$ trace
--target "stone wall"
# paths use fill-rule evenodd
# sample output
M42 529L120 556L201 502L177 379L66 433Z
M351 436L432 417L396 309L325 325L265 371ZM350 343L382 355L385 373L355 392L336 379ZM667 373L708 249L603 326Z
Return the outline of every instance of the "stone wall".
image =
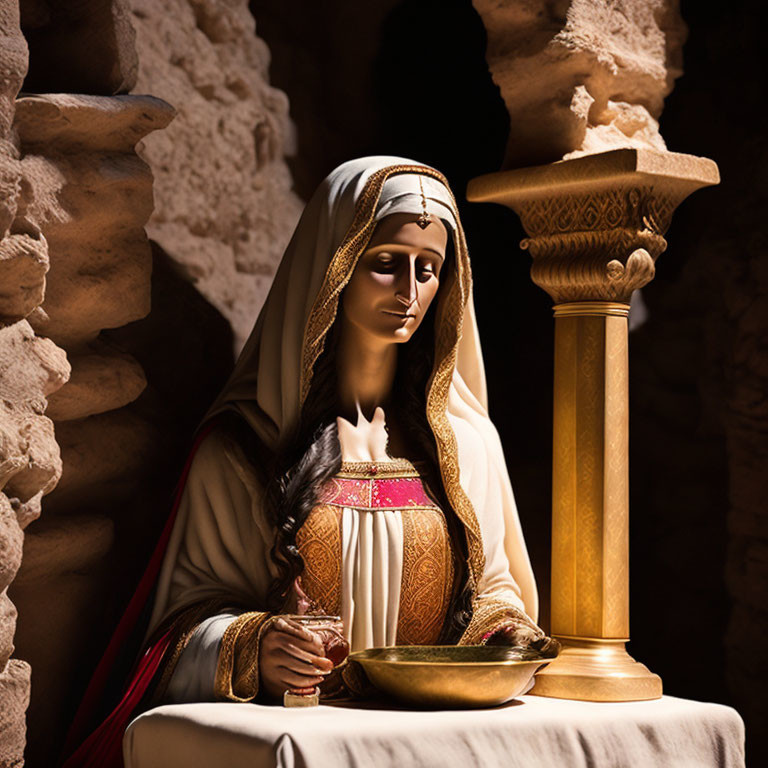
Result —
M152 176L148 166L134 153L135 144L142 136L167 124L173 115L170 106L154 97L59 95L24 96L17 101L15 123L29 198L25 215L44 234L51 257L48 290L34 328L65 349L72 368L71 380L50 399L49 414L54 421L63 463L62 479L47 501L45 516L30 530L25 543L24 560L12 593L21 611L18 648L36 672L30 711L30 763L39 764L47 746L43 733L59 737L66 722L66 706L88 656L98 651L103 618L92 619L90 607L103 601L112 575L114 520L125 512L122 501L157 459L158 433L153 422L129 408L146 387L145 375L136 359L102 339L101 330L123 326L145 316L150 310L151 249L143 227L152 210ZM50 628L56 627L57 643L50 643Z
M115 597L113 565L121 559L114 546L114 528L122 510L121 497L156 460L156 428L125 406L137 399L147 384L139 362L101 337L102 329L120 327L146 315L150 307L151 250L143 226L152 209L152 178L147 165L133 152L137 140L171 120L172 108L153 97L111 96L135 82L136 62L132 31L122 4L108 1L48 3L44 0L24 0L20 5L21 30L28 41L32 65L24 81L24 94L16 101L13 128L19 149L24 224L46 243L51 266L43 305L28 317L31 327L66 350L73 371L69 382L51 397L47 415L53 418L61 451L62 481L46 500L46 514L26 532L23 562L10 592L19 609L17 652L33 669L26 758L29 765L50 765L56 758L64 731L107 629L110 610L93 611L93 605L102 605L109 590ZM79 94L31 95L36 91L73 91Z
M51 420L45 416L46 399L65 383L70 372L65 353L51 340L38 337L30 323L44 316L39 307L45 295L49 258L47 241L28 213L30 198L26 172L20 157L19 144L13 127L16 97L27 69L27 47L19 27L18 8L13 0L0 2L0 194L0 767L22 766L25 737L25 716L30 694L30 665L13 657L17 611L7 592L21 564L25 527L39 516L42 496L53 490L61 474L61 462Z
M271 279L303 207L292 189L292 179L284 157L295 153L295 138L285 94L269 85L269 49L259 37L246 0L128 0L135 29L140 72L133 92L157 95L172 104L179 114L168 130L143 140L141 153L155 173L155 208L147 227L148 234L168 254L197 289L227 318L234 332L236 349L240 348L250 332L271 283Z

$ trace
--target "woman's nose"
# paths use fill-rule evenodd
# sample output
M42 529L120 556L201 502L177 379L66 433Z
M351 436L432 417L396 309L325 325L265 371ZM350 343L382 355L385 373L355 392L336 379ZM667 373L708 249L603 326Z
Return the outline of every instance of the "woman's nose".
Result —
M408 308L417 300L417 291L416 268L415 259L409 259L408 262L400 272L396 294L396 298Z

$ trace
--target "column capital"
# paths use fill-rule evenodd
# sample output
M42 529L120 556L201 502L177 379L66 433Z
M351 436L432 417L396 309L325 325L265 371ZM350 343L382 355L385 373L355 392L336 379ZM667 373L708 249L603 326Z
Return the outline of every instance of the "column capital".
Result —
M467 198L474 202L497 202L512 208L520 217L528 237L521 242L521 247L530 251L533 258L531 274L533 281L548 293L555 303L602 301L628 303L633 291L650 282L655 273L655 259L667 248L664 237L676 207L697 188L719 183L719 173L715 161L690 155L644 149L619 149L564 160L550 164L488 174L473 179L468 185Z

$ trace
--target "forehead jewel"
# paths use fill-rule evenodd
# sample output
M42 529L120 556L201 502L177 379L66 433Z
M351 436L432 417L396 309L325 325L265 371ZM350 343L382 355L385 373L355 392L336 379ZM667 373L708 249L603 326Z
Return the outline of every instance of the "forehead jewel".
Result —
M422 211L417 220L417 223L420 228L424 229L431 224L427 210L427 203L423 187L421 175L419 173L418 177L420 189L421 197Z

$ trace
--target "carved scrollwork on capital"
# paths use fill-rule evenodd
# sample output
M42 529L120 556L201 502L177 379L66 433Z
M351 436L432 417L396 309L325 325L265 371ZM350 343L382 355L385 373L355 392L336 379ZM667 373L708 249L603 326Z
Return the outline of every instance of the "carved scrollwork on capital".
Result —
M632 186L573 194L538 198L521 203L517 209L528 236L520 245L531 252L533 259L531 273L533 281L550 294L555 303L597 300L629 302L632 292L650 282L655 273L655 260L667 247L663 236L669 226L676 204L672 196L660 192L649 186Z

